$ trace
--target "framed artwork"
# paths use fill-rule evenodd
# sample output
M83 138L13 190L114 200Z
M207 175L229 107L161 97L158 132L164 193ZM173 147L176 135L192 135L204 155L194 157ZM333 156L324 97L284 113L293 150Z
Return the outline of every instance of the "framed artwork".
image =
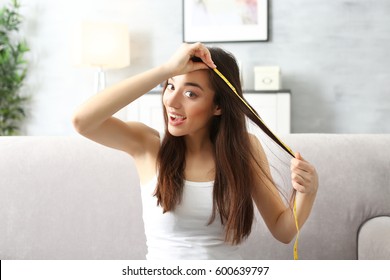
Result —
M268 41L268 0L183 0L183 42L234 42L257 41Z

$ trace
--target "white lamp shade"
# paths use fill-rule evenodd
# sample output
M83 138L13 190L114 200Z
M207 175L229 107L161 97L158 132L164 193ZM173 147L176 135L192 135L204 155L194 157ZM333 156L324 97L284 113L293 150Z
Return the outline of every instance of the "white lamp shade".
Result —
M82 67L96 67L104 69L117 68L122 68L128 66L130 63L130 48L128 28L125 24L101 22L83 22L74 32L73 48L72 52L74 65Z

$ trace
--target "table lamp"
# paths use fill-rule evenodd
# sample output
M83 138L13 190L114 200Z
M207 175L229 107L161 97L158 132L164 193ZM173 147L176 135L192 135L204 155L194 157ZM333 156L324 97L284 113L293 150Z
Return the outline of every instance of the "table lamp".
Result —
M128 28L127 25L118 23L106 22L83 22L76 28L74 33L73 48L72 52L73 56L73 65L81 67L92 67L97 69L95 81L95 92L97 93L105 88L105 69L111 69L122 68L130 65L130 48Z

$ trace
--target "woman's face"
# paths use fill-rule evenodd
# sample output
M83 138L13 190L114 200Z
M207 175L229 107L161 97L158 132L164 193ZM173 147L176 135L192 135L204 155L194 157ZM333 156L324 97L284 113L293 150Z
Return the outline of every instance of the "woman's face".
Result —
M198 70L187 74L173 77L168 80L168 83L163 95L163 103L167 113L169 133L175 136L191 135L195 133L208 131L211 118L216 115L220 115L221 111L217 105L213 102L215 93L210 85L207 70Z

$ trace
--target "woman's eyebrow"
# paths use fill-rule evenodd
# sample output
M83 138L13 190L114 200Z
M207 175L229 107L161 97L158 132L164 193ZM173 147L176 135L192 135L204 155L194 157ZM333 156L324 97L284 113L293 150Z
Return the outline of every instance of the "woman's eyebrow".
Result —
M205 90L197 83L191 82L186 82L185 85L188 86L192 86L197 87L203 91Z
M192 82L187 82L183 85L188 86L192 86L197 87L203 91L204 91L204 88L200 85L198 83ZM167 80L171 80L173 82L176 80L172 77Z

